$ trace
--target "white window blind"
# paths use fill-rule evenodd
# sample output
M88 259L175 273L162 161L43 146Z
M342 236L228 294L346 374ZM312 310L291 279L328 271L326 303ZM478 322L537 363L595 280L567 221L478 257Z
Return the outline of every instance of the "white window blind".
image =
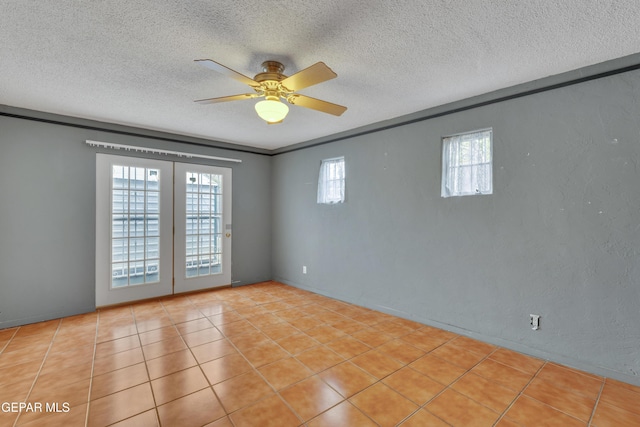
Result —
M327 204L340 203L344 202L345 196L345 164L344 157L337 157L339 158L326 159L322 161L319 174L317 200L317 204Z
M461 196L483 194L492 194L492 129L456 135L443 138L443 159L441 197Z

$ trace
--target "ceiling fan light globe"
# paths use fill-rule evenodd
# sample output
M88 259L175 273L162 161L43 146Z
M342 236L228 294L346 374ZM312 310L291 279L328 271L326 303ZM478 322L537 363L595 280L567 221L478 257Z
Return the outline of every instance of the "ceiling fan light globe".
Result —
M255 108L258 115L264 120L269 123L276 123L281 121L285 118L289 111L289 109L287 105L277 100L266 99L258 102L255 104Z

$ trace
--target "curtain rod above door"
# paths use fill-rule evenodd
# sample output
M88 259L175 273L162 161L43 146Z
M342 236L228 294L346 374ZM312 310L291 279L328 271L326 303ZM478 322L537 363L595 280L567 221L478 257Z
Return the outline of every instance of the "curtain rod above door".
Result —
M175 151L128 145L119 144L102 142L90 140L86 140L86 144L90 146L108 148L118 150L122 149L128 151L134 151L146 153L173 155L180 157L193 158L200 158L223 161L241 163L243 160L205 155L201 154L181 152Z

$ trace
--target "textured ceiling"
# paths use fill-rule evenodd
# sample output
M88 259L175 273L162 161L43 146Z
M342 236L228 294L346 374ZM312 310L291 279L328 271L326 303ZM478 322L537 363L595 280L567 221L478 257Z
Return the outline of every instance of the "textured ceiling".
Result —
M273 149L318 138L577 68L640 52L640 10L637 0L534 0L513 2L504 0L402 1L329 0L315 2L299 0L102 0L0 0L0 104L152 129L263 148ZM287 76L322 60L338 74L337 78L300 91L300 93L349 107L341 118L294 106L282 125L268 125L255 115L254 100L199 106L192 100L250 92L245 85L192 62L202 58L210 58L251 77L260 71L260 63L271 58L285 63Z

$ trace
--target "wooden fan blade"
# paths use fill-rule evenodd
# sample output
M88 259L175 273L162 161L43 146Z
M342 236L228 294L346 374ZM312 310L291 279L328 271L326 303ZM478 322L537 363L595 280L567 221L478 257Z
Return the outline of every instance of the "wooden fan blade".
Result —
M298 94L294 94L287 97L288 102L294 105L312 109L322 112L338 116L342 115L348 108L346 107L317 99L303 95Z
M243 94L214 98L204 99L193 101L202 104L208 104L224 102L240 100L255 98L261 96L256 93L246 93L248 94Z
M284 87L291 91L296 91L337 77L337 74L330 69L327 65L322 62L319 62L290 76L280 82Z
M246 76L223 65L209 59L193 60L205 67L227 76L239 81L252 87L258 87L261 85L254 80Z

